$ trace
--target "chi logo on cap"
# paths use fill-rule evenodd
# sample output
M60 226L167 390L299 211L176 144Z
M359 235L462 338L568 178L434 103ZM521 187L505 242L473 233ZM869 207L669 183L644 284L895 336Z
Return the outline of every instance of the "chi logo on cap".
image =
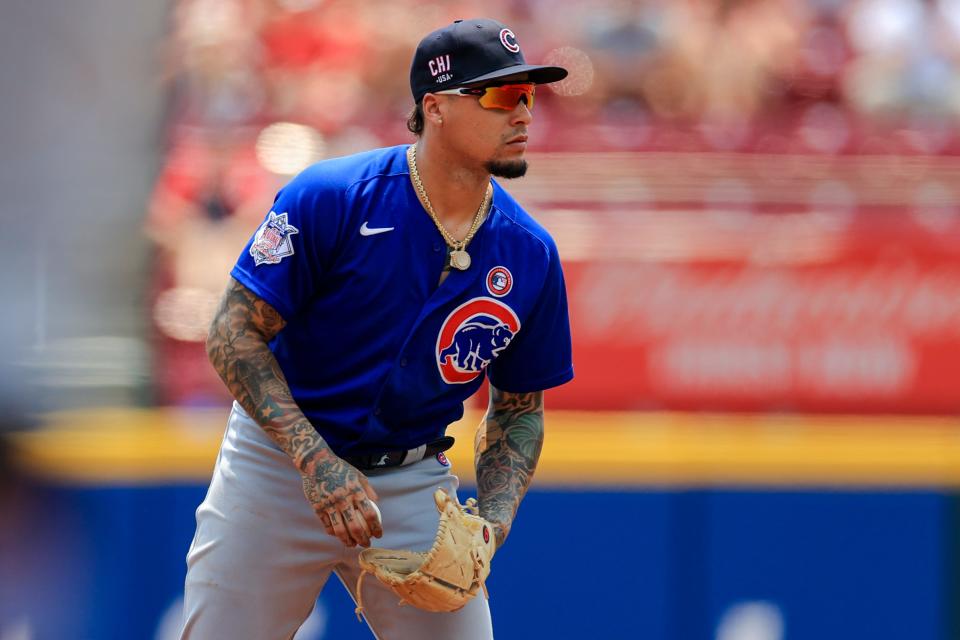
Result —
M451 58L449 54L438 56L428 62L428 66L431 74L434 77L450 71L452 66L451 63Z
M500 36L500 41L505 48L512 53L517 53L520 51L520 47L517 42L515 34L508 28L504 28L500 31L499 38Z

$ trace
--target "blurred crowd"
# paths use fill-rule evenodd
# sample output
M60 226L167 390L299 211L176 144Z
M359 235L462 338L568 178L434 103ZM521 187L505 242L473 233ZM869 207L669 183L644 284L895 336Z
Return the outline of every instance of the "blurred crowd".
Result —
M569 80L547 90L540 119L563 125L549 128L565 146L576 142L559 131L584 122L648 122L731 130L732 134L774 122L780 129L792 117L802 117L815 105L822 115L834 108L833 119L877 120L886 125L947 125L960 114L960 0L600 0L586 4L565 0L509 0L422 2L407 0L183 0L177 9L171 41L170 75L175 88L174 124L212 131L258 128L284 120L311 126L329 154L397 139L410 104L408 81L409 61L418 40L428 31L463 16L493 15L514 28L529 60L563 63L572 70ZM733 147L745 139L717 143Z
M181 366L204 357L198 348L231 264L283 183L307 164L322 158L412 140L404 125L410 108L409 65L415 45L425 33L461 17L492 16L512 26L529 61L562 64L571 70L569 78L539 92L531 143L532 151L620 151L741 152L827 155L844 154L960 154L956 123L960 117L960 0L597 0L589 3L560 0L181 0L174 11L166 60L166 77L171 97L165 160L150 207L147 230L157 247L152 314L158 342L156 373L162 402L205 403L223 394L206 367Z

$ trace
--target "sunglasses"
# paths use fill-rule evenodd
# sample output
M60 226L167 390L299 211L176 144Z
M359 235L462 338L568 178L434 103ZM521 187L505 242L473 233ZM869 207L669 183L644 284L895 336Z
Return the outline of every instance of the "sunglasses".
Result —
M510 84L471 88L467 87L450 89L432 92L436 94L468 96L479 96L479 105L486 109L498 109L512 111L521 100L525 101L527 109L532 110L534 101L535 84Z

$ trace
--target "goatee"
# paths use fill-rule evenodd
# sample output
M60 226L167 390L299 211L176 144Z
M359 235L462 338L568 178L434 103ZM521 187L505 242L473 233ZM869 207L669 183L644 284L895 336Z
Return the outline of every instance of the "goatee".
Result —
M507 179L511 179L523 177L527 171L528 165L526 160L520 159L509 161L500 161L492 160L486 163L485 167L488 173L496 177Z

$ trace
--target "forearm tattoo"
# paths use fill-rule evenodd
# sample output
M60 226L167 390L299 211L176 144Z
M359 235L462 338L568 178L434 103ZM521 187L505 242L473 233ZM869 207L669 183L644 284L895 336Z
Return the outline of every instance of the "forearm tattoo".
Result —
M480 515L493 523L498 545L502 544L508 533L517 510L531 482L542 448L544 436L543 393L508 393L491 386L490 404L484 420L477 432L475 444L475 461Z
M257 421L303 472L315 474L317 465L321 464L327 453L332 454L326 444L295 403L286 380L267 344L285 326L285 322L275 309L232 278L211 326L206 345L208 356L215 369L230 391L247 413Z

